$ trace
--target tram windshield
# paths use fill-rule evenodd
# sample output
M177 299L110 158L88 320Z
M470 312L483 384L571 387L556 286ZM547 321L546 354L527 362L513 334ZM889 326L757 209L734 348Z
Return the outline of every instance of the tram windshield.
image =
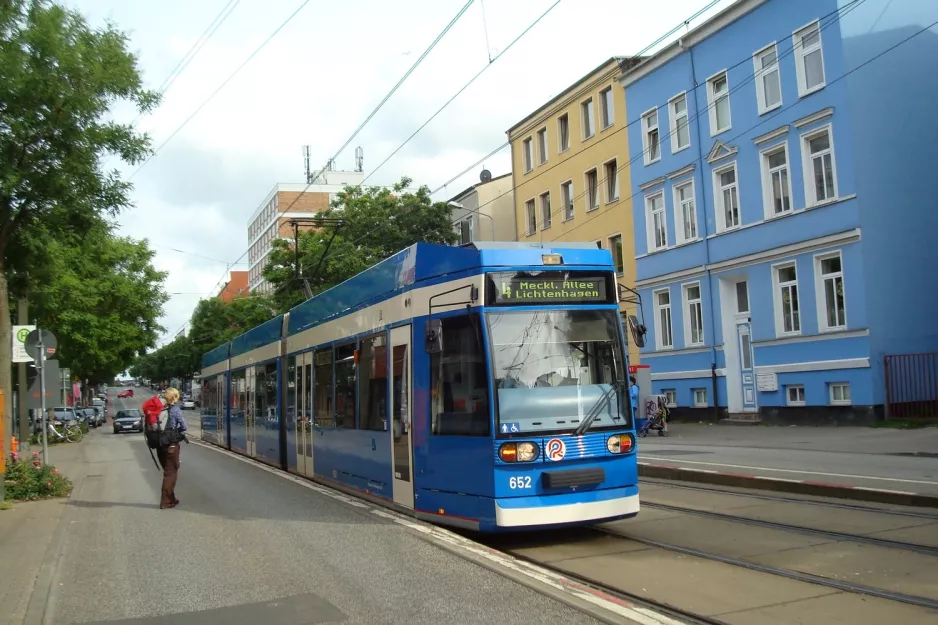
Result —
M625 367L619 342L619 316L615 310L531 310L491 313L487 315L493 371L497 396L497 430L500 435L533 432L573 432L587 421L589 430L628 426L629 422L628 398L625 392Z

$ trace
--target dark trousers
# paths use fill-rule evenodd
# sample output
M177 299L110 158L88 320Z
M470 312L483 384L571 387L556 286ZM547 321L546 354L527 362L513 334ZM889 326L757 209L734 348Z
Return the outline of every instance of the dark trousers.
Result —
M157 449L158 460L164 471L161 492L160 508L165 508L175 506L176 499L174 491L180 464L180 446L178 443L165 447L161 447Z

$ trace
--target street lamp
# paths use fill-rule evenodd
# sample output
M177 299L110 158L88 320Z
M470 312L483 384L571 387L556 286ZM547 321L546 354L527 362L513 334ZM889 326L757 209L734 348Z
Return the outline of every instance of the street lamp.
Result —
M486 214L479 212L477 208L475 211L471 211L476 215L486 217L490 220L492 232L492 236L491 241L495 242L495 227L494 220L491 215ZM448 204L449 206L463 210L467 210L463 205L453 201L449 201Z

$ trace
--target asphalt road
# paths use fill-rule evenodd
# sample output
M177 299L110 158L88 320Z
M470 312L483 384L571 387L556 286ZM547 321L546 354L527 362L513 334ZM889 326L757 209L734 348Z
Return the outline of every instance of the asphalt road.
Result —
M784 479L804 480L938 495L938 428L904 431L855 427L824 428L804 427L734 427L675 423L670 425L668 439L650 435L638 442L640 462L763 476Z
M558 602L431 545L399 525L251 465L199 445L183 445L178 494L182 505L168 511L157 508L161 475L153 465L141 434L113 434L109 425L91 433L82 444L86 467L63 519L65 541L53 577L47 623L115 623L192 625L213 623L281 625L332 623L519 623L581 624L597 622ZM114 400L115 409L136 408L150 393L140 392L135 400Z

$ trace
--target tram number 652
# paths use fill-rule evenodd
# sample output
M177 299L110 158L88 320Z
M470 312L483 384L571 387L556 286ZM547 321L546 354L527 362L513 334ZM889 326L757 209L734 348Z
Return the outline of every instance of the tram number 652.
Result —
M517 477L510 477L509 481L509 485L511 489L526 489L531 488L531 481L532 481L530 476L521 476Z

